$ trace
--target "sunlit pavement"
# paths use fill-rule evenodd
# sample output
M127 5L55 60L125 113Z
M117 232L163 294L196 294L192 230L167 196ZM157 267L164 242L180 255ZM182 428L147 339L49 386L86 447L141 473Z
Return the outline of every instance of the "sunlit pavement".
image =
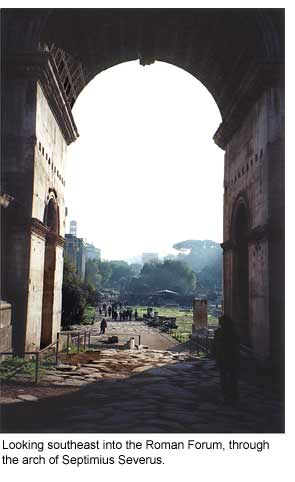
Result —
M142 350L104 350L85 363L80 363L75 366L62 365L43 382L64 386L79 386L78 391L51 398L2 405L2 432L106 433L262 433L283 432L283 404L269 391L243 380L239 381L240 401L233 405L224 403L220 393L219 378L214 361L210 359L200 359L187 352L173 350L174 341L167 335L157 334L155 330L146 330L146 335L154 339L159 335L159 343L170 344L170 348ZM126 331L134 331L134 326L126 325Z

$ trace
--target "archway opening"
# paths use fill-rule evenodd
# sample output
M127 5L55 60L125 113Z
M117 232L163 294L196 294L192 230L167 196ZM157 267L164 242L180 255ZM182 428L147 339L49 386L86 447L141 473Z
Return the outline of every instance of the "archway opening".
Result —
M73 112L81 136L69 149L66 196L69 213L68 222L74 218L78 223L79 237L86 237L102 250L102 256L109 259L124 259L137 258L144 252L159 252L160 256L179 255L172 247L175 243L190 239L222 241L223 151L213 143L212 138L221 121L221 116L216 103L206 87L193 76L175 65L157 61L151 66L143 68L134 60L108 69L95 77L85 88L74 105Z
M56 261L56 240L59 233L59 219L58 206L54 197L50 197L44 213L44 223L48 229L48 232L46 236L44 262L43 288L42 311L42 319L41 332L40 347L43 348L52 343L53 314L54 302L55 281Z
M251 346L251 337L249 321L249 260L248 245L249 223L249 217L247 208L243 202L238 207L235 217L234 224L235 255L234 262L234 277L235 307L235 318L238 325L239 334L241 342L247 346Z

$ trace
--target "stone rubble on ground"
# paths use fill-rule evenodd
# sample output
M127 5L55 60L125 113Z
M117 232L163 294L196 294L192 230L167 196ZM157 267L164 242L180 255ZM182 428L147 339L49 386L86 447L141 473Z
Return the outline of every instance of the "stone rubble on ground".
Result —
M64 396L54 397L47 401L28 395L19 395L15 400L9 397L0 399L0 403L12 408L14 403L35 400L36 407L41 406L39 419L34 413L34 418L22 419L22 424L30 423L24 431L48 432L93 433L249 433L279 432L283 424L283 403L264 391L263 387L257 387L244 380L240 380L240 402L236 405L226 405L222 399L220 389L219 376L214 360L207 358L200 358L180 349L179 344L177 350L157 349L126 350L109 348L92 351L78 357L79 363L72 364L70 356L67 363L60 363L56 368L49 370L41 377L38 387L61 387L76 390ZM55 406L53 419L48 419L48 404ZM26 408L28 403L24 403L19 406Z

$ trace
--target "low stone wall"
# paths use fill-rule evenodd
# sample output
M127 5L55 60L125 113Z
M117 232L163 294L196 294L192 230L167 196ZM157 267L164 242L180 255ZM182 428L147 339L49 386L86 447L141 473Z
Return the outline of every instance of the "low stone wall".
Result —
M12 341L12 337L11 314L11 306L8 302L0 301L0 350L1 352L10 350L11 349Z

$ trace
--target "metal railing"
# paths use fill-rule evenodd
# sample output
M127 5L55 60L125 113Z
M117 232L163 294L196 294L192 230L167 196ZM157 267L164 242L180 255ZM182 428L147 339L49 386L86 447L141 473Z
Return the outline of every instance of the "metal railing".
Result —
M24 359L22 363L17 367L16 366L15 372L11 374L9 378L12 378L19 373L26 363L25 358L27 356L35 357L35 383L38 383L39 379L40 360L43 353L44 354L45 353L50 349L55 346L55 354L54 352L55 359L55 363L57 366L58 362L59 340L59 334L57 334L57 340L43 349L36 351L26 351L21 354L21 358L23 358ZM0 352L1 357L2 356L15 356L15 353L11 352Z
M200 335L196 333L192 334L179 332L174 329L170 329L167 333L181 343L185 343L189 341L192 346L195 347L197 355L204 353L207 355L211 353L211 348L213 338L210 334L208 330L206 334Z
M76 341L77 345L77 352L79 353L81 350L81 346L83 346L84 350L91 345L91 337L96 337L101 336L97 333L94 333L90 331L64 331L59 333L60 336L67 336L66 343L66 353L68 357L70 349L70 342ZM108 334L109 337L114 336L123 336L128 339L131 337L138 336L138 345L142 344L141 343L141 334L135 333L124 333L112 332ZM82 343L81 341L82 338Z
M90 331L64 331L57 333L57 340L41 350L23 352L20 357L23 358L23 362L16 368L14 373L11 374L9 378L12 378L19 373L26 363L25 358L27 356L34 357L35 363L35 372L34 377L35 383L38 383L40 372L40 364L42 355L43 355L54 347L55 347L55 351L49 355L54 355L54 364L58 365L59 354L63 352L60 351L61 341L61 336L67 336L65 350L67 356L69 356L70 348L70 342L77 342L77 352L80 353L82 345L85 351L91 344L91 337L96 337L100 334L91 333ZM138 345L141 345L141 335L137 333L112 333L108 336L122 336L130 338L130 337L138 336ZM0 352L0 356L15 356L15 353L11 352Z

